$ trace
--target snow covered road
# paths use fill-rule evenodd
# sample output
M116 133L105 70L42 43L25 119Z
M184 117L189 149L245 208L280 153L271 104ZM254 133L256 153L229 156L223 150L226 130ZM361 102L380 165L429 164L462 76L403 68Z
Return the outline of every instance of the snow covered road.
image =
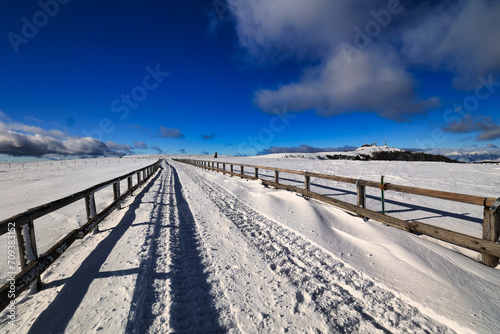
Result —
M463 287L453 287L454 282L425 262L432 258L448 272L452 262L458 263L452 274L461 274L460 280L474 279L480 290L498 288L498 278L491 274L493 269L462 261L474 261L444 249L439 256L429 250L439 246L403 232L380 225L374 226L335 208L304 199L288 192L266 189L256 181L243 181L168 160L150 183L101 224L101 232L77 242L42 276L46 288L35 294L25 294L18 299L15 325L11 326L5 312L0 316L0 331L7 333L58 333L62 332L147 333L183 332L188 333L352 333L392 333L396 332L429 333L468 332L489 333L499 328L497 299L487 300L472 287L466 287L470 295L463 295ZM458 298L474 299L468 304L456 306ZM421 251L417 255L409 254L402 244ZM372 244L365 234L376 237L380 244ZM482 302L486 307L472 316L473 311ZM385 263L399 258L401 264ZM406 276L413 276L413 280L403 281ZM409 293L400 293L405 285ZM475 275L488 277L479 280Z
M252 254L254 265L258 263L260 271L252 272L247 264L249 257L238 250L239 246L233 249L238 270L232 275L224 274L224 263L218 266L221 272L216 276L227 279L233 288L244 278L252 276L253 280L247 280L247 284L262 291L264 286L275 286L272 299L267 292L262 296L248 295L246 302L250 305L237 320L238 327L246 332L256 326L254 318L259 320L258 327L265 332L281 329L293 332L348 332L382 333L407 330L411 332L449 332L445 328L421 314L418 310L376 285L361 273L347 266L307 240L250 208L219 186L203 179L192 170L185 170L186 174L191 180L191 187L198 186L203 191L193 190L192 192L208 195L205 202L212 206L208 211L216 211L216 216L203 223L209 226L205 232L210 237L221 236L214 230L218 228L224 230L235 226L237 230L230 238L230 242L251 247L258 254ZM255 299L268 301L263 307L255 303ZM237 305L239 300L228 295L228 299Z

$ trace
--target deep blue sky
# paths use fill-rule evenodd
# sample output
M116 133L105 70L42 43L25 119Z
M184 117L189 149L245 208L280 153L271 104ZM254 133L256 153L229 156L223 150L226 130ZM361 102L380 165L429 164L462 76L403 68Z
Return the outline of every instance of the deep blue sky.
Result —
M499 106L500 87L480 88L481 100L475 96L481 77L497 82L500 66L500 24L489 16L500 14L498 2L478 1L442 1L444 5L399 3L395 8L390 21L370 38L370 45L361 47L351 63L342 58L342 41L355 46L356 26L366 32L366 24L376 19L372 12L389 11L390 1L377 1L354 8L350 5L332 5L327 0L302 1L179 1L44 0L37 1L4 1L0 5L0 151L5 156L35 156L58 157L124 153L191 153L256 154L260 152L292 151L301 144L307 150L334 149L387 139L390 146L419 149L500 146ZM161 72L158 83L149 73ZM457 107L465 101L472 104L468 109ZM407 19L419 14L420 21ZM277 117L273 110L286 113Z

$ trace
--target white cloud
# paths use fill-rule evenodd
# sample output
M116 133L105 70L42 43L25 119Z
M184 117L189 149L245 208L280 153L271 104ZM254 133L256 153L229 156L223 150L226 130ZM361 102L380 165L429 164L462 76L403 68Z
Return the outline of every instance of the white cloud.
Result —
M237 31L240 45L257 58L268 58L273 56L276 46L291 57L300 58L321 59L322 53L329 53L333 45L337 45L343 40L348 39L354 26L368 16L370 10L375 2L369 4L364 1L347 1L313 0L306 1L298 0L254 0L250 1L238 0L228 0L229 5L237 19Z
M131 147L127 145L119 145L112 142L104 143L95 138L85 137L73 137L58 130L48 130L11 121L2 112L0 121L0 154L5 154L13 156L29 156L40 157L49 155L86 157L89 156L119 156L127 153L131 153ZM7 121L2 121L1 119L7 119Z
M133 153L132 151L133 149L134 148L129 145L126 145L118 144L112 141L107 141L106 144L107 148L114 151L121 151L126 153L129 154Z
M239 44L244 53L244 58L258 64L273 64L284 60L295 61L301 68L301 78L295 81L255 92L255 104L266 111L286 105L288 110L299 111L314 109L327 116L353 111L374 111L383 117L399 120L406 119L411 115L424 112L439 105L437 97L423 98L418 95L418 85L412 73L415 66L431 69L445 69L455 74L454 86L466 89L477 85L477 77L500 70L500 3L487 0L400 2L396 0L354 1L308 0L228 0L228 6L234 18ZM356 55L347 59L340 46L349 44L354 47ZM365 35L364 45L360 45L359 30ZM380 18L382 13L390 13L382 24ZM370 33L368 29L379 24L377 28Z
M415 114L439 105L438 99L422 100L415 96L412 77L404 68L396 53L388 51L377 54L372 51L361 53L348 64L341 52L337 53L316 68L307 70L299 82L282 86L275 90L260 90L255 93L255 104L267 112L285 105L289 111L299 111L313 109L324 115L334 115L353 110L360 110L373 111L387 118L401 120L407 115Z
M480 132L476 140L492 140L500 138L500 124L496 123L491 117L480 117L482 116L475 117L471 116L467 116L459 121L450 123L449 125L442 128L443 131L455 133L463 133Z
M17 131L25 133L32 133L59 138L63 138L68 136L61 131L57 130L45 130L39 127L27 125L20 123L12 123L7 126L11 130Z
M405 57L411 62L428 66L432 68L444 68L456 74L454 83L457 88L469 89L474 88L480 75L486 76L500 70L500 2L484 0L461 1L455 6L443 6L430 12L419 25L409 28L402 33L403 46L402 51Z

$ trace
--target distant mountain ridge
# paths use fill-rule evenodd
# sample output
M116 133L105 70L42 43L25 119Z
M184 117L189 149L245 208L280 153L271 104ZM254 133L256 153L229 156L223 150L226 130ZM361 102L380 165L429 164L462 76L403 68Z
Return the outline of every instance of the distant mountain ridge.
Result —
M496 154L487 152L456 152L458 153L447 154L446 156L453 159L460 161L467 162L471 162L492 161L496 161L500 162L500 154Z
M265 155L260 155L260 157L298 158L317 159L348 160L386 160L409 161L432 161L455 162L465 162L472 163L488 161L500 162L500 148L493 147L485 148L475 148L453 149L448 148L438 149L428 149L424 150L416 149L402 149L388 146L364 145L352 151L311 152L307 153L289 152L291 153L276 153Z
M396 161L422 161L445 162L453 163L460 162L445 156L437 154L432 154L421 152L415 152L386 146L364 145L354 151L334 154L328 154L324 157L331 160L373 160Z
M491 161L500 162L500 149L496 148L487 148L479 149L435 149L424 151L425 153L434 154L438 154L443 155L449 158L462 162L476 162Z

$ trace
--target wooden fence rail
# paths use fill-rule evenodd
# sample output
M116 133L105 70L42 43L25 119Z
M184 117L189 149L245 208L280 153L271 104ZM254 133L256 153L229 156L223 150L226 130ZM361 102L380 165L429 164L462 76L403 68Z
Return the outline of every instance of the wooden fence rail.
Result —
M230 165L230 171L222 171L227 174L253 180L260 180L266 185L299 193L305 196L335 205L345 210L355 213L359 216L373 219L409 232L417 232L423 234L482 253L482 263L494 268L499 264L500 252L500 199L455 193L388 183L383 183L334 175L262 166L223 162ZM366 187L380 188L385 191L394 191L476 205L483 207L483 238L478 238L446 229L416 221L406 221L374 211L365 208ZM356 185L357 195L357 205L352 204L310 191L311 177L337 181ZM304 176L304 188L284 184L279 182L279 172L300 175ZM188 159L174 159L174 160L207 169L219 171L214 162ZM274 171L274 181L259 179L258 170L265 170ZM254 176L247 175L243 172L245 167L255 169ZM240 166L240 173L235 173L232 166Z
M14 277L9 277L9 281L0 287L0 311L7 307L21 293L27 289L36 279L38 289L42 284L40 276L75 240L83 238L98 226L111 212L120 207L122 201L148 180L159 169L162 159L155 163L132 172L55 201L34 208L0 222L0 235L15 231L21 268L21 272L17 273ZM87 222L78 229L72 231L42 255L38 256L34 225L36 219L73 203L84 198L87 216ZM100 212L96 212L95 193L98 191L112 185L114 201L110 205ZM120 188L120 181L127 179L127 189L122 195ZM137 175L137 183L133 185L133 175Z

